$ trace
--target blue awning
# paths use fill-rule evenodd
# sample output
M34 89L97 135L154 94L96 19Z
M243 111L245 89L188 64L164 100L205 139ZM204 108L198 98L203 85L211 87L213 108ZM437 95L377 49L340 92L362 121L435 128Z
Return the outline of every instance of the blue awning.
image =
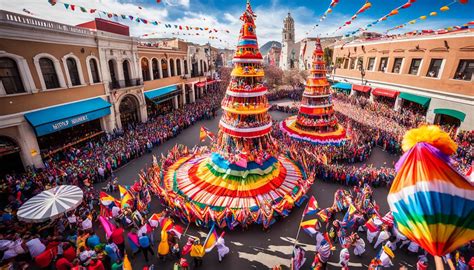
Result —
M24 116L27 120L34 128L37 136L41 136L78 125L86 122L100 118L106 115L110 114L110 108L111 104L101 98L95 98L89 100L81 101L63 105L27 113Z
M178 90L176 85L171 85L173 86L169 86L156 89L144 92L145 97L151 100L156 99L158 99L174 92Z
M350 90L349 91L352 89L352 85L349 83L347 83L339 82L334 84L330 87L334 88L346 90Z

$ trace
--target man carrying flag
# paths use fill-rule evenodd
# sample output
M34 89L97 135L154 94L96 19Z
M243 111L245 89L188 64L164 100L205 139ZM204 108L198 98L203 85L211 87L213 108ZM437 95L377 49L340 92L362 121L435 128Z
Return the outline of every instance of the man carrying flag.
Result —
M204 142L207 136L212 142L214 140L215 136L210 130L203 126L201 126L200 129L199 137L201 142Z

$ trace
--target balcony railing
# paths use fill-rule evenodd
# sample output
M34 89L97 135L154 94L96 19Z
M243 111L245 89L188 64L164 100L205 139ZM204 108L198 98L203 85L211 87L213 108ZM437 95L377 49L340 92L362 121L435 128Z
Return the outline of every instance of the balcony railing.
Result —
M109 83L109 88L113 90L125 88L130 87L138 86L142 86L143 85L143 81L139 78L136 79L122 80L113 81Z

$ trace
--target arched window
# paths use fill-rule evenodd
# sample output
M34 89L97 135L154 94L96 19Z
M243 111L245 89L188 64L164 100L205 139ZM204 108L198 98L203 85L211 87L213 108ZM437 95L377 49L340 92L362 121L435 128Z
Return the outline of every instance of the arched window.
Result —
M45 83L46 89L50 89L59 88L60 86L58 76L56 71L55 66L52 60L48 58L44 57L39 59L39 63L42 75Z
M203 61L202 60L198 61L200 62L200 65L201 75L204 71Z
M171 76L175 76L176 75L175 70L175 66L174 59L169 59L170 65L170 70Z
M155 57L153 60L152 58L152 66L153 78L154 80L159 79L160 79L159 68L158 61Z
M117 83L118 79L117 78L116 68L116 64L115 60L112 59L108 61L109 70L112 83Z
M147 58L142 58L141 63L142 72L142 76L144 81L149 81L151 77L150 75L149 68L149 62Z
M184 70L185 74L188 74L188 65L187 60L184 60Z
M177 74L175 75L181 75L181 61L182 60L178 59L176 61Z
M100 78L98 66L96 59L93 59L93 58L89 60L90 71L91 75L91 79L93 83L98 83L100 82Z
M204 66L204 72L207 72L208 71L207 64L206 62L203 62Z
M67 58L66 63L67 63L67 67L71 83L72 86L76 86L81 84L79 73L77 65L76 60L70 57L71 58Z
M168 76L168 67L167 63L165 59L161 59L161 63L163 78L167 78Z
M126 86L132 86L132 83L130 73L130 65L128 60L124 60L122 64L123 71L125 83Z
M26 92L22 82L16 61L10 58L6 57L0 57L0 80L2 83L6 94L13 94Z

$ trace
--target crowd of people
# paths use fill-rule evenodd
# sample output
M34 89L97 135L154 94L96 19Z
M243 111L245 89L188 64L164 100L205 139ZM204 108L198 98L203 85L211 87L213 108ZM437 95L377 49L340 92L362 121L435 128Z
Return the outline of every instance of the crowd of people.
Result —
M6 269L28 269L33 264L39 267L62 270L77 269L97 270L108 269L125 269L130 262L125 251L125 241L131 247L131 260L142 255L148 266L149 254L156 255L161 259L172 258L175 262L175 269L184 270L189 269L190 263L182 256L190 254L195 267L200 267L205 251L198 237L190 237L184 246L178 244L183 230L172 226L163 229L169 220L169 212L152 215L149 211L150 195L143 195L153 189L146 182L132 192L140 193L134 203L113 205L104 209L98 191L94 189L94 183L108 181L116 169L151 150L200 120L214 118L224 92L220 89L209 93L202 99L171 112L101 137L79 145L73 146L48 157L43 169L29 168L26 173L6 175L1 182L1 192L6 196L5 209L1 210L0 235L0 265ZM390 250L405 249L414 256L419 256L420 269L428 269L427 255L416 244L397 232L390 215L379 216L371 187L390 186L396 174L392 164L379 168L369 165L358 166L354 163L366 161L376 146L392 154L401 154L401 137L405 131L424 122L424 117L410 111L396 112L384 105L375 104L362 97L350 97L340 94L334 94L334 101L337 119L347 130L352 138L340 146L317 146L302 142L295 142L281 132L275 121L272 134L283 149L287 149L291 157L308 168L318 179L355 187L350 191L338 190L333 206L317 213L316 254L313 264L314 269L324 269L332 250L333 243L340 246L340 265L347 270L351 246L356 257L365 254L366 244L362 237L366 233L368 242L382 254L370 262L373 270L377 266L392 267ZM27 199L43 190L65 183L81 186L85 194L82 204L66 216L40 225L18 222L13 212ZM458 168L464 172L470 167L473 161L474 131L457 132L456 141L459 147L454 159ZM462 249L454 256L446 256L446 261L461 266L474 263L467 254L473 247L468 245ZM301 97L302 89L297 88L269 93L269 100L288 98L298 101ZM220 261L229 251L225 245L223 238L219 238L216 245ZM96 226L105 217L111 229L104 238ZM297 107L272 105L272 109L297 114ZM341 220L336 218L338 212L349 212L349 200L357 208ZM155 240L153 232L158 227L162 228L160 240ZM115 183L109 182L109 190L115 190ZM145 207L138 207L142 199Z
M370 249L375 251L376 256L371 260L368 269L396 269L393 260L401 250L410 257L417 258L416 269L421 270L430 269L429 264L433 265L433 257L415 243L399 232L394 223L394 219L391 211L382 216L374 198L372 188L366 184L360 184L349 190L340 189L335 192L333 205L327 208L319 209L316 199L311 198L303 215L307 218L316 218L315 226L307 226L301 225L306 232L315 240L315 255L310 268L314 270L326 269L330 258L334 253L339 259L338 266L345 270L349 269L350 258L365 256L366 251ZM471 241L455 251L443 256L444 261L453 269L471 269L474 265L474 242ZM292 269L299 270L305 261L303 247L296 246L292 260Z
M106 134L98 139L65 149L51 156L44 161L45 167L41 169L29 168L25 173L7 174L1 182L1 193L7 197L9 208L14 209L18 208L26 199L39 192L57 185L66 183L81 186L85 184L90 185L94 183L104 181L112 175L113 171L130 161L151 151L153 147L161 144L167 140L176 136L184 129L203 119L210 119L214 117L222 99L223 90L216 90L207 93L204 98L164 115L149 119L146 123L138 123L125 130L118 130L111 134Z

